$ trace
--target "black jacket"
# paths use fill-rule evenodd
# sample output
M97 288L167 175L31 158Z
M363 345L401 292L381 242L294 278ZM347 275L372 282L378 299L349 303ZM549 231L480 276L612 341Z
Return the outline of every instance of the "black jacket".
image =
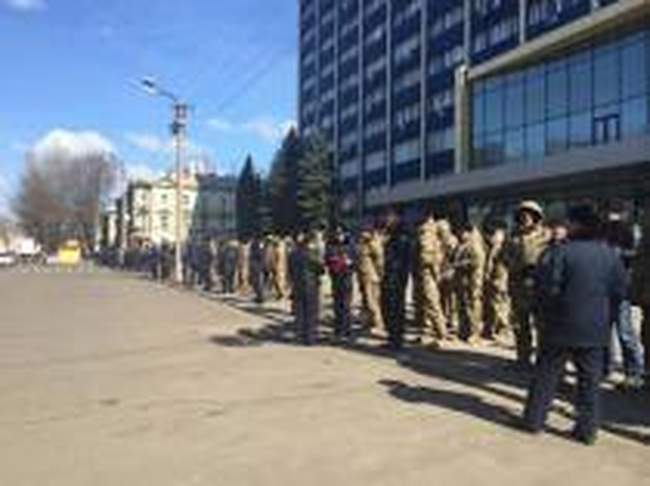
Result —
M621 258L605 243L594 240L576 240L563 245L552 246L541 260L537 270L536 281L542 331L542 345L574 347L608 347L611 334L612 313L626 297L626 278L625 271Z

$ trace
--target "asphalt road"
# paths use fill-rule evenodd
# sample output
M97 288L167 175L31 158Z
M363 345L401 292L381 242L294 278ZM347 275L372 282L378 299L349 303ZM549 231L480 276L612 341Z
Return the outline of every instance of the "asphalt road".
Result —
M511 418L520 413L526 381L502 371L503 350L455 348L441 353L413 350L400 363L378 351L375 342L363 341L349 350L324 346L306 349L292 345L284 313L275 306L260 311L240 301L228 302L162 287L138 278L91 272L74 274L0 273L0 486L193 485L478 485L642 485L650 479L650 395L624 396L608 388L605 393L605 430L597 447L589 448L568 441L571 407L560 399L550 421L551 432L534 439L511 428Z

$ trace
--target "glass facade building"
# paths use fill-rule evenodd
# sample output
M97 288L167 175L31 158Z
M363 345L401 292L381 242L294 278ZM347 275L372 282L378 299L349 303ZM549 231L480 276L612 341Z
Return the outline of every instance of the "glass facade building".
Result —
M525 167L569 165L574 152L613 144L649 134L650 8L646 0L300 0L299 124L302 135L318 133L327 138L333 147L344 209L351 211L442 196L463 196L481 191L486 184L484 174L493 171L492 185L511 185L539 175L539 170L532 170L529 176L518 174Z
M593 45L582 46L574 51L531 66L481 80L472 86L472 155L471 168L482 168L505 164L540 163L546 157L553 156L576 149L616 142L649 133L650 47L650 33L644 29L617 39Z

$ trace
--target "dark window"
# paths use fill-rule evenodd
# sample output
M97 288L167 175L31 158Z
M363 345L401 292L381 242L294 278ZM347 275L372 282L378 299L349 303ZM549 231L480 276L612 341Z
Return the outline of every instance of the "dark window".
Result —
M473 107L473 129L474 133L480 133L484 132L485 128L484 121L484 113L485 115L484 103L485 99L482 91L474 90Z
M572 115L569 120L569 143L571 147L584 147L590 145L592 141L592 127L591 125L592 121L591 112L585 112Z
M647 92L648 82L647 50L644 36L639 39L635 37L635 41L624 46L621 52L622 97L624 100L633 97L643 94Z
M555 155L566 151L568 146L568 118L559 118L548 122L546 133L546 151L547 155Z
M524 92L524 79L522 75L511 76L507 83L505 103L506 107L506 116L505 123L507 128L516 128L522 126L524 122L524 105L525 101Z
M504 122L503 116L504 108L504 93L501 87L497 87L496 89L486 92L485 99L486 99L485 106L486 115L485 116L485 126L486 130L491 132L493 131L502 130Z
M485 155L484 166L496 166L504 163L504 147L503 132L499 131L486 134L485 143Z
M545 128L543 123L538 123L540 124L531 125L526 128L526 144L527 160L530 162L535 162L541 160L545 154Z
M589 54L582 54L573 58L569 67L570 101L570 109L572 113L579 113L590 108L592 103L592 74Z
M507 131L505 137L505 156L507 163L520 163L524 161L525 157L525 147L524 130L520 128L515 130Z
M648 107L649 99L646 97L637 98L631 99L623 103L622 107L621 124L622 137L641 135L648 132Z
M535 123L543 120L545 116L545 78L543 69L536 68L528 71L526 85L526 121L529 123Z
M548 72L547 77L547 115L549 118L553 118L566 115L568 111L568 99L569 95L568 76L568 71L564 67Z
M620 89L619 82L619 61L618 50L609 46L606 48L597 49L594 54L594 102L595 106L605 105L619 100Z

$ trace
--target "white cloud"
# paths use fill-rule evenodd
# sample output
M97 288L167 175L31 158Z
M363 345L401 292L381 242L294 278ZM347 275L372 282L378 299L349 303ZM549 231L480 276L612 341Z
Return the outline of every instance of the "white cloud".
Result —
M170 150L171 146L170 141L162 139L156 135L140 133L130 133L125 136L126 140L134 146L144 151L153 153L166 152Z
M30 12L44 10L47 6L45 0L4 0L4 4L8 7L14 10L24 12Z
M151 181L163 175L148 165L143 163L139 164L135 164L130 164L126 166L126 175L129 180L136 180Z
M227 120L219 118L214 118L208 121L208 125L215 130L224 133L240 133L252 135L268 143L273 144L277 143L284 138L291 128L295 128L296 124L293 120L278 121L268 117L259 117L241 124L236 124Z
M234 127L230 121L220 118L213 118L208 121L208 125L213 129L220 132L229 132L233 131Z
M98 156L108 156L116 153L115 149L112 143L106 138L97 132L89 131L71 131L60 129L55 129L36 142L29 151L30 160L34 163L39 164L46 164L55 161L62 161L77 160L83 158Z

